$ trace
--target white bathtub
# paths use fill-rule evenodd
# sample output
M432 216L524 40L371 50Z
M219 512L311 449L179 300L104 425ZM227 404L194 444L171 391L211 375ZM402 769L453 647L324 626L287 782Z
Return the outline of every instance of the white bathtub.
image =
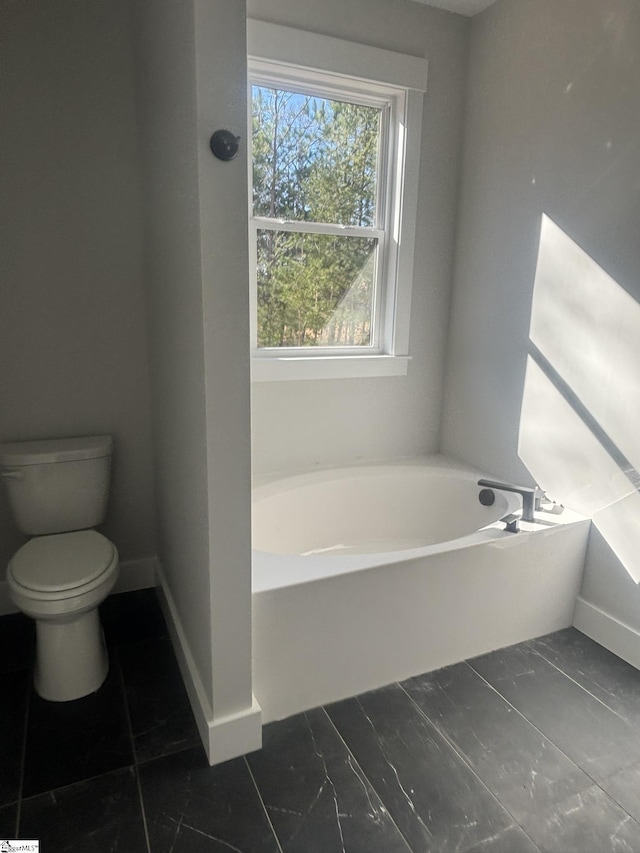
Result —
M314 472L260 484L253 489L253 601L254 691L266 721L276 719L570 625L583 567L589 522L566 510L561 516L539 513L536 524L522 524L522 533L507 533L498 519L520 507L519 496L497 492L494 506L486 507L479 503L478 473L440 456L391 465L362 466Z

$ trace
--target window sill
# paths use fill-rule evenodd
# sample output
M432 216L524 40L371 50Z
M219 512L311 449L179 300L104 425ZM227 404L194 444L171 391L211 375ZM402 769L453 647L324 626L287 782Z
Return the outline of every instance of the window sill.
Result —
M251 382L260 382L300 380L337 379L400 376L406 375L411 356L374 355L272 357L264 358L254 357L251 361Z

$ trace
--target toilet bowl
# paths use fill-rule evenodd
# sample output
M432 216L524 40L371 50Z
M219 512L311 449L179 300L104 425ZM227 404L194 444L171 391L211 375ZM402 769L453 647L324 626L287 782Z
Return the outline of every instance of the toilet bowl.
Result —
M35 620L37 641L34 686L41 697L54 701L69 701L96 691L104 681L108 672L108 659L97 608L114 586L118 575L118 555L115 546L97 531L86 530L36 537L25 544L12 558L7 569L7 579L11 598L20 610Z
M97 691L108 674L108 659L97 607L114 587L118 573L118 553L113 543L94 529L104 519L108 494L112 440L109 435L19 442L0 445L0 474L7 488L11 507L19 530L32 537L10 560L7 570L9 594L15 605L36 622L36 661L34 671L34 686L40 696L51 701L70 701Z

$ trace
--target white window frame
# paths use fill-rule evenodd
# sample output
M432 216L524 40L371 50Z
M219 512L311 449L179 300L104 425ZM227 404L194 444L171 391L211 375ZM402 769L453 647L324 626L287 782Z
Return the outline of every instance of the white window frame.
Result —
M386 192L379 202L382 206L380 228L355 229L359 234L379 238L378 256L383 281L376 294L376 326L382 334L371 346L342 348L313 347L257 348L257 288L255 235L265 220L252 214L250 149L249 158L250 261L252 356L252 381L271 381L283 379L319 379L406 375L409 359L409 327L417 205L423 98L426 90L427 62L423 59L263 22L247 20L249 87L250 104L252 82L311 89L385 107L388 124L388 146L381 156L381 164L387 164ZM323 232L323 227L313 223L283 223L276 220L278 228L314 233ZM354 229L344 228L341 233L349 234ZM251 134L251 118L249 114L249 138Z

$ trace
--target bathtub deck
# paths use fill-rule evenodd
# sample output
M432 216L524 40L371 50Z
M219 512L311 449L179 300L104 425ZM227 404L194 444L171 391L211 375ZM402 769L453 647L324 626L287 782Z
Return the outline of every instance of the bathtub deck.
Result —
M350 560L338 558L337 563L348 563L350 570L336 573L333 559L320 560L335 572L312 578L305 559L298 556L288 585L255 584L253 595L253 690L266 723L439 668L573 625L574 606L580 588L590 521L566 514L560 524L523 525L523 531L515 535L500 531L463 548L448 547L433 553L353 571ZM288 563L277 555L254 555L254 575L266 581L278 574L266 571L265 560Z
M94 697L61 706L39 702L28 689L29 641L18 616L0 618L0 750L4 767L0 784L0 835L5 838L39 839L46 850L139 853L250 851L257 853L596 853L640 850L640 673L571 628L266 726L262 751L210 769L207 764L152 591L115 596L108 602L112 677Z

